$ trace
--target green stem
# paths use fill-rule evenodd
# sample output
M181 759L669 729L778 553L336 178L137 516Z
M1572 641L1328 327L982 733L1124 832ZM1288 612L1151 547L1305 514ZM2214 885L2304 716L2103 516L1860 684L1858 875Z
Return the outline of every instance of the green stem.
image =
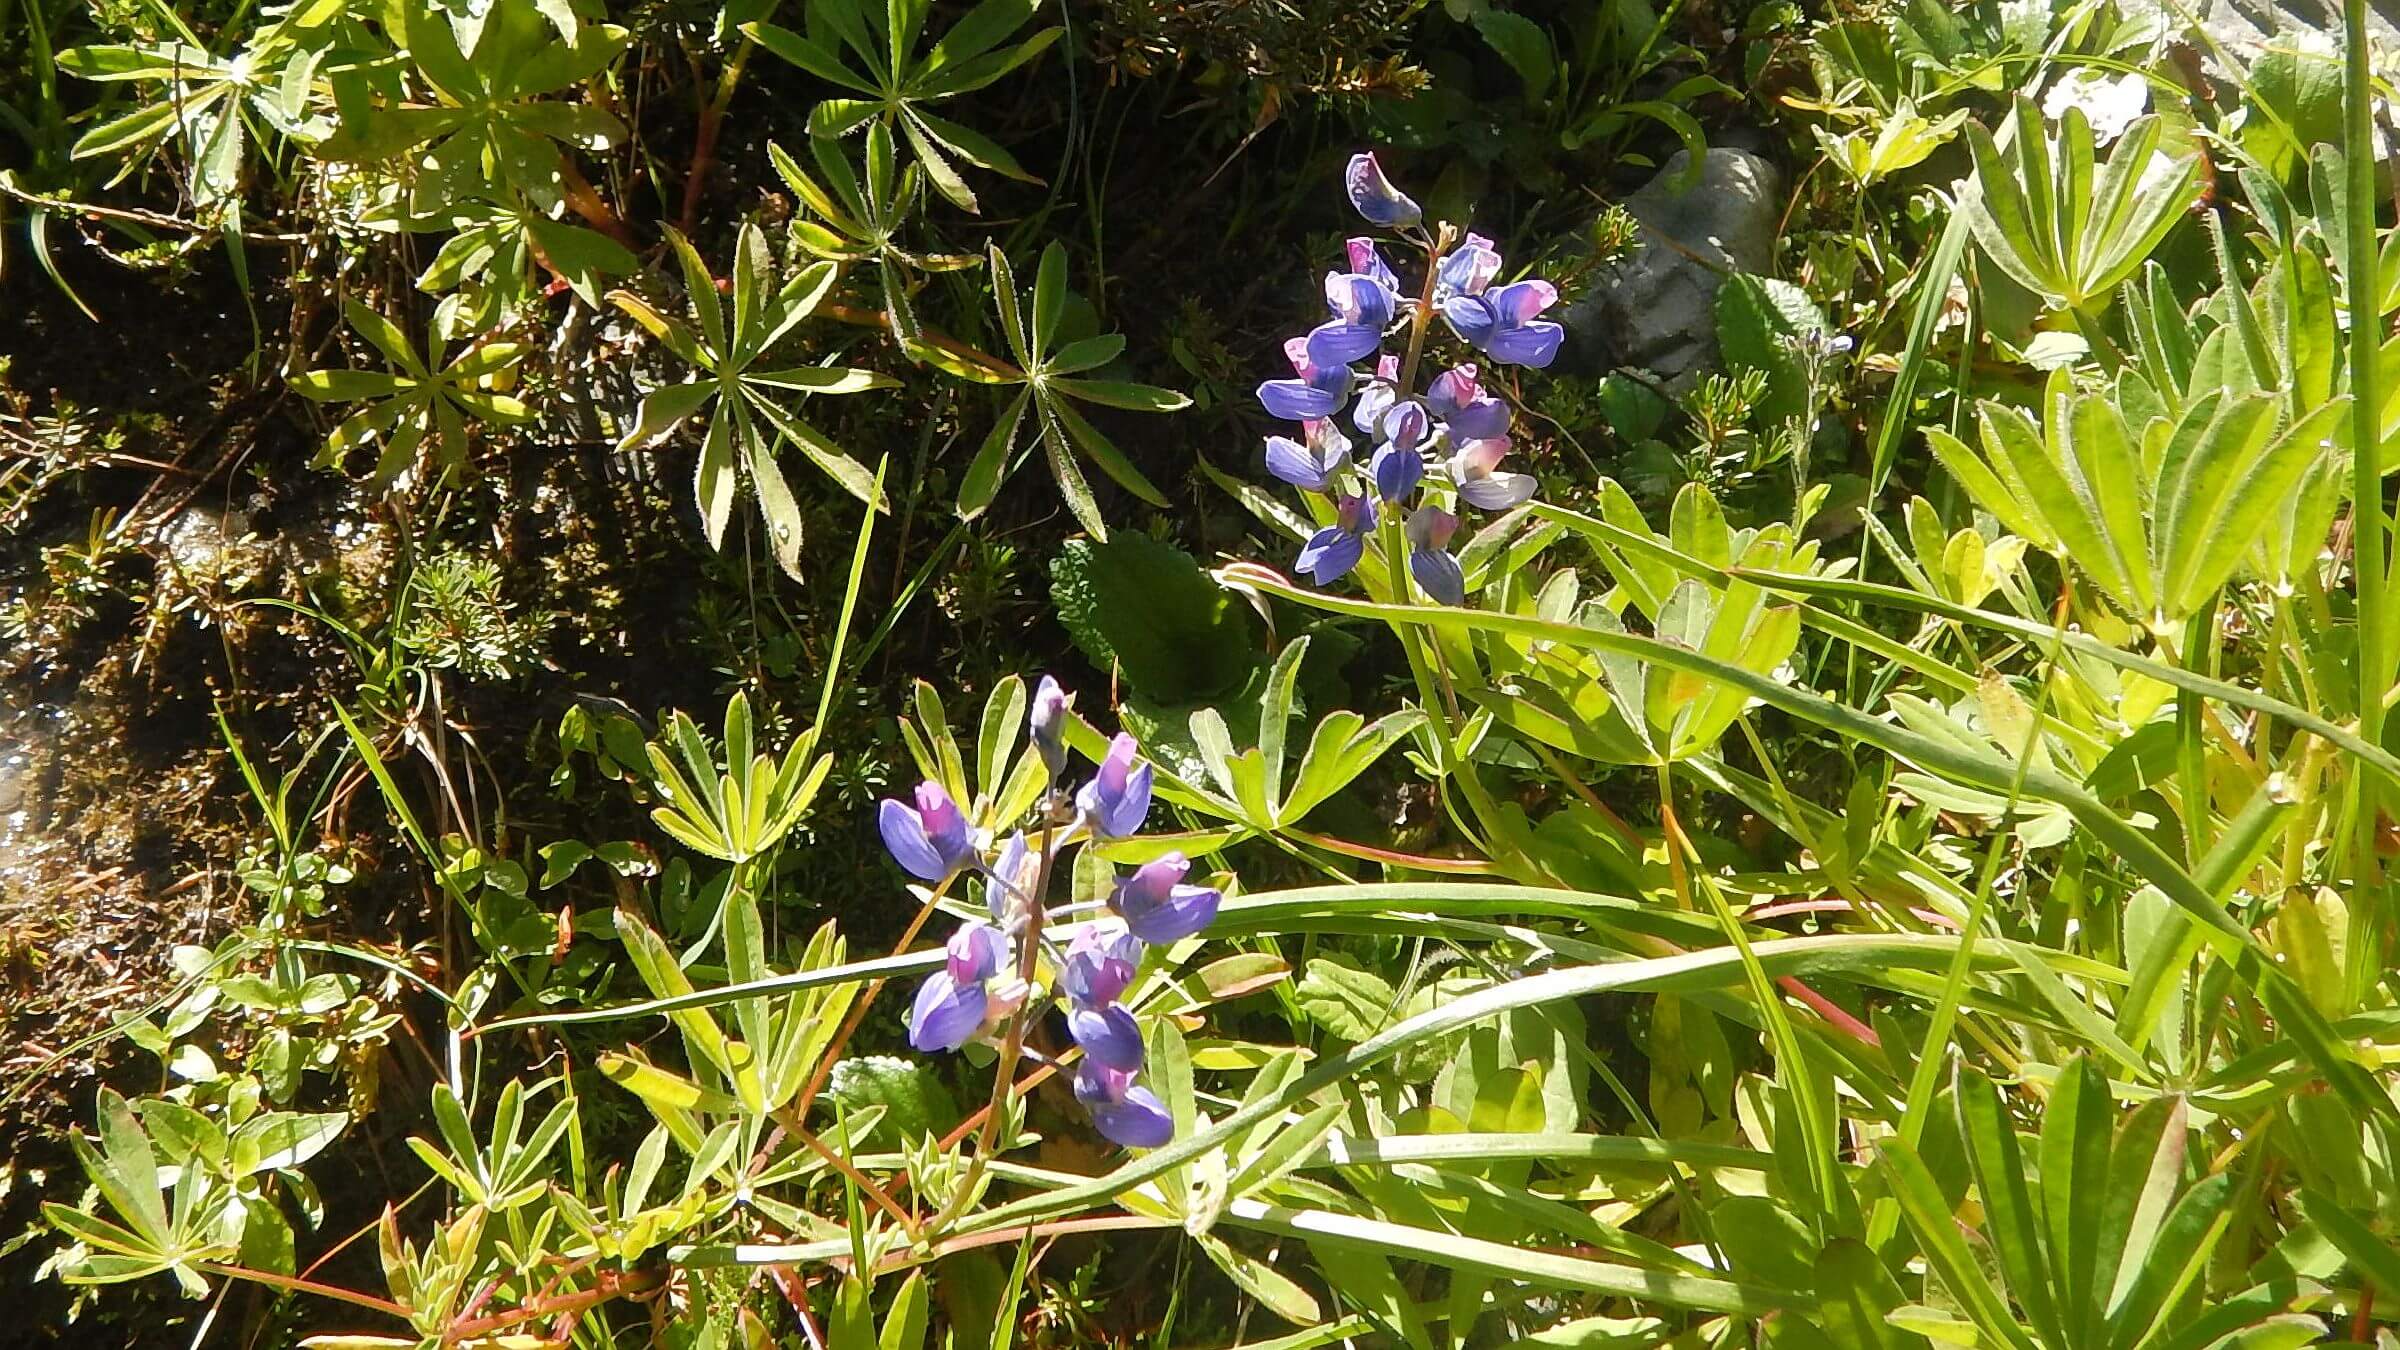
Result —
M2385 617L2389 523L2382 506L2381 425L2382 400L2378 382L2378 269L2372 75L2369 61L2366 0L2344 0L2346 188L2345 269L2350 312L2349 353L2351 403L2353 560L2358 618L2358 700L2360 737L2373 745L2382 744L2385 690L2388 686ZM2358 889L2366 904L2353 905L2347 975L2353 997L2360 997L2384 965L2383 884L2375 846L2379 820L2378 792L2366 774L2356 772L2350 779L2359 800L2353 823Z

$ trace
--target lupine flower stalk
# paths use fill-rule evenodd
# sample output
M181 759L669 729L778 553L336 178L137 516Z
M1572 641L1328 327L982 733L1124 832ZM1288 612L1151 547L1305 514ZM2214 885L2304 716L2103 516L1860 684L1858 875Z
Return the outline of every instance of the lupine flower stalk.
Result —
M988 1159L1029 1020L1055 999L1081 1061L1074 1068L1073 1087L1101 1135L1124 1147L1155 1148L1173 1137L1173 1115L1139 1079L1145 1055L1141 1022L1126 1002L1148 946L1194 938L1213 921L1222 899L1219 890L1186 883L1191 864L1181 853L1165 853L1113 884L1107 903L1110 917L1079 925L1060 954L1044 934L1058 922L1046 894L1059 850L1077 843L1089 847L1138 835L1152 806L1154 773L1131 735L1116 735L1092 776L1078 785L1067 782L1066 728L1072 700L1053 678L1042 678L1031 701L1031 741L1049 774L1032 835L1016 829L989 851L945 789L931 781L879 806L878 826L893 858L910 875L941 888L963 875L980 876L989 919L962 924L947 941L944 964L918 987L909 1015L909 1043L920 1052L953 1051L981 1039L1000 1047L993 1099L962 1197ZM1349 441L1328 422L1318 421L1285 454L1292 472L1312 481L1346 469ZM1358 301L1354 316L1337 312L1337 321L1389 322L1372 273L1360 272L1344 292ZM1372 506L1356 508L1353 536L1372 526Z
M1428 597L1442 604L1465 604L1467 579L1457 558L1448 551L1461 508L1505 512L1531 499L1537 486L1532 477L1498 468L1509 449L1510 407L1485 389L1480 363L1467 359L1443 369L1420 390L1413 386L1434 318L1470 352L1496 365L1549 366L1563 339L1563 328L1541 316L1559 300L1555 286L1537 278L1498 284L1504 262L1490 239L1443 222L1427 228L1420 206L1396 187L1372 152L1352 158L1344 177L1345 194L1364 220L1397 233L1424 258L1423 285L1410 299L1374 238L1347 240L1343 270L1324 277L1329 320L1284 346L1296 377L1262 382L1256 396L1272 417L1301 424L1301 437L1269 436L1264 459L1271 475L1321 500L1318 519L1332 518L1305 541L1293 565L1318 586L1330 586L1359 565L1369 533L1386 528L1396 591L1405 596L1409 576ZM1347 408L1349 425L1371 443L1362 463L1337 420ZM1402 354L1384 351L1388 338L1405 333Z

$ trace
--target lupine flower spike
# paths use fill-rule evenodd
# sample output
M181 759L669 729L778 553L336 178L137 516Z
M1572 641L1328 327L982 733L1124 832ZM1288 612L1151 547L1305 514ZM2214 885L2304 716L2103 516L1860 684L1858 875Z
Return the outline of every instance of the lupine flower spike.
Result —
M1264 463L1273 477L1332 502L1334 521L1314 531L1299 551L1293 567L1319 586L1328 586L1357 568L1382 511L1406 511L1410 574L1426 594L1447 605L1464 603L1464 569L1447 551L1461 505L1504 512L1533 498L1535 479L1497 467L1510 449L1511 406L1487 387L1477 362L1460 362L1433 376L1421 390L1401 387L1401 359L1381 349L1389 331L1406 331L1413 358L1427 321L1372 237L1345 241L1346 270L1327 274L1324 285L1332 320L1285 344L1297 378L1265 382L1257 394L1276 417L1303 423L1305 438L1268 437ZM1344 185L1351 203L1370 223L1404 231L1426 259L1431 300L1451 332L1494 364L1547 367L1564 340L1561 325L1539 317L1559 300L1555 287L1537 278L1497 285L1504 263L1491 238L1445 225L1429 232L1433 238L1460 241L1439 255L1419 224L1421 209L1392 183L1373 154L1359 154L1349 162ZM1363 465L1353 459L1353 443L1334 423L1347 407L1349 425L1374 445Z
M952 1051L981 1038L1017 1047L1036 982L1031 977L1048 946L1042 931L1058 920L1044 895L1056 849L1130 838L1142 828L1153 799L1154 772L1129 734L1115 737L1091 779L1069 784L1065 733L1072 700L1053 678L1043 677L1033 697L1030 718L1033 747L1050 771L1050 790L1043 798L1041 843L1029 844L1025 830L1011 830L987 864L964 817L940 785L924 783L909 801L886 801L879 809L879 826L895 858L914 876L939 883L968 870L982 873L990 920L965 923L946 942L942 966L917 989L908 1015L908 1040L918 1051ZM1124 1147L1152 1148L1173 1138L1173 1116L1155 1094L1135 1081L1146 1057L1141 1023L1123 1000L1140 966L1146 942L1174 942L1197 934L1214 918L1222 898L1215 889L1181 884L1190 865L1174 852L1140 868L1115 889L1110 904L1119 917L1081 925L1057 962L1053 983L1080 1059L1073 1083L1101 1135ZM1347 469L1348 442L1322 420L1309 428L1310 447L1298 452L1331 474ZM1065 819L1070 800L1080 831Z

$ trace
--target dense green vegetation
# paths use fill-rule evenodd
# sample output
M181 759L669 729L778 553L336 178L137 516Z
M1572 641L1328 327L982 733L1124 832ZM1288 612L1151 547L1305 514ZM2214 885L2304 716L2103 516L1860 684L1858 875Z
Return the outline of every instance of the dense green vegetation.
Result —
M2115 0L1157 4L1142 0L289 0L0 0L0 955L7 977L0 1274L20 1303L0 1341L356 1347L1741 1346L2245 1350L2400 1338L2400 911L2392 470L2400 465L2400 245L2383 30L2357 0L2335 16Z

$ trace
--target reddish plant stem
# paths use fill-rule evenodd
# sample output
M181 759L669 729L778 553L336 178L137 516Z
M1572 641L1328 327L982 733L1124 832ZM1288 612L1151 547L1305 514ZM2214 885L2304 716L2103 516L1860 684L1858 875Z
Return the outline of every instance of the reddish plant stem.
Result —
M260 1271L241 1266L210 1262L195 1263L202 1272L263 1284L292 1292L312 1294L383 1313L403 1321L408 1320L409 1310L396 1302L315 1281Z
M663 1288L668 1276L661 1270L603 1271L592 1287L566 1295L537 1299L508 1312L452 1323L443 1330L443 1344L448 1345L485 1337L517 1325L546 1318L583 1313L600 1304L622 1297L637 1297Z

